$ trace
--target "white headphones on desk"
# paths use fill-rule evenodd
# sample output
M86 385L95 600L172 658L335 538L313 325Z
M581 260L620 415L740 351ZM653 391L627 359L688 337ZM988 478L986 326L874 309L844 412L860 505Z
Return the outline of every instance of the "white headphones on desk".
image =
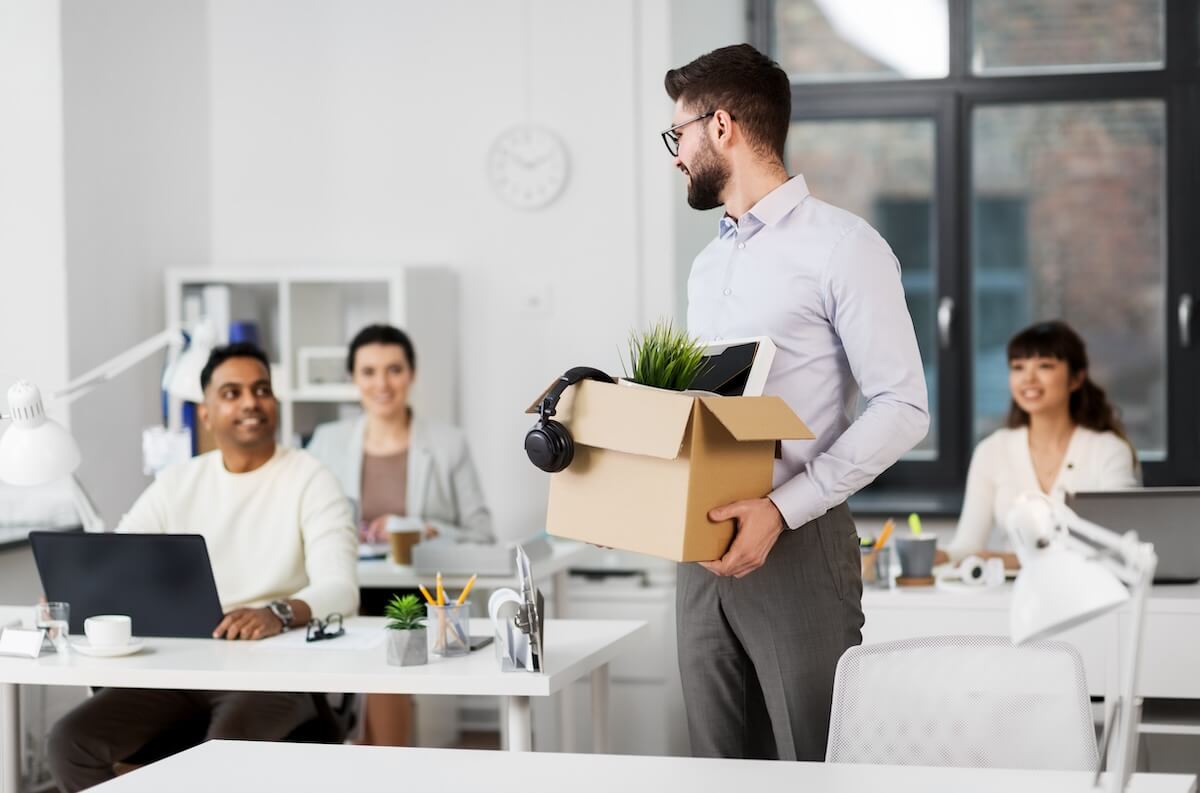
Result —
M984 559L973 555L965 558L958 566L956 570L962 585L988 587L1002 585L1005 580L1005 576L1003 560L999 558Z

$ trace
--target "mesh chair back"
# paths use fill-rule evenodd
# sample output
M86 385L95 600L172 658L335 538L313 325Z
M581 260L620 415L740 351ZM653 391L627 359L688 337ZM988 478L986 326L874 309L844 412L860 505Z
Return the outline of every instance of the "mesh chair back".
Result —
M995 768L1095 770L1098 762L1097 744L1082 661L1076 649L1061 641L1040 641L1015 648L1005 636L948 636L911 639L850 648L840 659L836 673L827 758L831 762Z

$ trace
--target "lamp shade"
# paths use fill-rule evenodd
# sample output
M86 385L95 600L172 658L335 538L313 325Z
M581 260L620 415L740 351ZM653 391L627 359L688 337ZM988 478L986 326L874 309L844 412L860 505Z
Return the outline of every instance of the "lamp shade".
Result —
M1017 644L1042 639L1069 629L1119 607L1129 599L1128 591L1115 574L1093 559L1085 558L1058 544L1053 544L1023 560L1023 566L1015 584L1010 613L1010 630L1012 641Z
M46 417L40 393L36 385L20 380L8 390L8 401L13 424L0 437L0 480L19 486L33 486L52 481L75 471L81 462L81 454L77 443L68 431L56 422Z
M1041 639L1069 629L1120 606L1129 599L1128 590L1117 576L1093 557L1089 551L1071 544L1069 531L1064 523L1081 522L1073 513L1041 493L1022 493L1015 502L1006 519L1006 527L1021 562L1021 570L1015 583L1010 613L1010 635L1015 644Z

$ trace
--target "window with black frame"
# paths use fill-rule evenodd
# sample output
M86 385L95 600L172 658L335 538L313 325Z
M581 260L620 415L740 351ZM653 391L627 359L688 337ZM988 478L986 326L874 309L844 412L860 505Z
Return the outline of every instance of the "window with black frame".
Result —
M956 514L971 452L979 440L1001 425L1009 405L1006 343L1015 331L1037 320L1059 318L1081 331L1090 348L1093 374L1117 404L1151 485L1200 483L1200 441L1196 419L1198 363L1190 310L1200 270L1196 185L1200 183L1200 157L1193 150L1200 133L1200 3L1181 0L751 0L752 42L775 58L793 79L793 121L786 154L790 173L803 173L814 195L863 216L882 233L896 252L926 371L933 420L929 438L851 503L861 512L915 507Z

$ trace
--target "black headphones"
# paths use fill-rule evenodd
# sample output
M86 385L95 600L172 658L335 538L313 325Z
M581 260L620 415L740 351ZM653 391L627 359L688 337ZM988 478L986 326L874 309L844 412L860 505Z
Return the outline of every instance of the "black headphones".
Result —
M546 394L538 408L539 420L528 432L525 438L524 447L532 463L541 470L551 473L562 471L570 465L574 454L574 442L566 427L553 419L558 401L568 387L586 379L610 383L615 382L610 376L600 370L589 367L576 367L567 371Z

